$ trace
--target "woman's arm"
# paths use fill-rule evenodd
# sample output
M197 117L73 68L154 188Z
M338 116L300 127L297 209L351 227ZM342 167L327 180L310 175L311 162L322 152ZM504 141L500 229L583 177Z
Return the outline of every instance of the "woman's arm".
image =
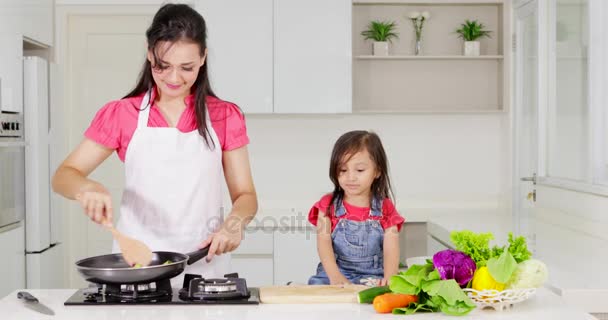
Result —
M386 285L390 277L398 273L400 252L399 245L399 232L397 226L391 226L385 230L384 237L383 251L384 259L384 278L381 284Z
M114 150L103 146L87 138L85 138L60 165L56 171L52 179L52 187L54 191L69 199L78 200L88 216L94 221L98 223L107 222L112 223L112 207L111 198L109 193L104 186L97 182L87 178L89 174L111 155Z
M201 248L211 243L207 259L210 260L216 255L233 251L240 245L243 230L254 217L257 211L257 197L251 173L247 146L245 146L234 150L223 152L223 165L225 178L232 202L232 209L218 232L211 236L201 244Z
M341 273L337 265L334 253L331 235L331 220L326 216L324 212L319 211L317 222L317 250L324 269L327 274L331 284L345 284L350 283L346 277Z

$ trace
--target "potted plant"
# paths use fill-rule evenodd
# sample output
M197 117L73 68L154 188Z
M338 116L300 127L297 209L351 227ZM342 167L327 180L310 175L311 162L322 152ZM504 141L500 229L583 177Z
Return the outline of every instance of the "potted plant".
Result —
M475 40L484 37L490 37L491 31L485 30L485 26L481 23L476 20L471 21L467 19L456 32L464 41L464 56L480 56L480 42Z
M366 30L361 33L365 38L365 40L369 39L373 39L373 55L382 56L388 56L388 42L392 42L391 39L394 38L398 38L398 35L395 31L397 24L393 21L382 21L374 20L376 21L371 21Z

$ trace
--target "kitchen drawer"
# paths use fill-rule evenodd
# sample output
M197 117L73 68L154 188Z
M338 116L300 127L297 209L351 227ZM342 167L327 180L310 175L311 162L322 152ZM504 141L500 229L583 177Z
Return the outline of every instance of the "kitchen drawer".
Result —
M245 278L247 282L247 285L253 287L268 286L273 284L273 261L272 257L265 258L263 257L253 257L232 255L232 272L237 272L241 278Z
M273 230L269 229L255 228L257 229L247 229L245 230L243 239L240 245L234 252L234 254L273 254Z

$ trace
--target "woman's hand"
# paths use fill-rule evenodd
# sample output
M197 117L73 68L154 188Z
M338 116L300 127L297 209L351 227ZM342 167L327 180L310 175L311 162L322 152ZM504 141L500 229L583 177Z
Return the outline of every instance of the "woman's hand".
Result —
M94 191L86 191L76 194L75 198L80 204L84 210L86 215L93 221L99 224L107 224L112 225L113 221L113 211L111 195L105 188L101 187Z
M243 231L240 223L229 223L230 220L226 220L222 225L218 231L210 235L198 248L203 248L210 245L210 247L206 258L207 262L211 261L215 255L220 255L234 251L241 243Z
M339 275L329 277L330 283L330 285L336 285L349 284L351 283L344 275L340 273Z

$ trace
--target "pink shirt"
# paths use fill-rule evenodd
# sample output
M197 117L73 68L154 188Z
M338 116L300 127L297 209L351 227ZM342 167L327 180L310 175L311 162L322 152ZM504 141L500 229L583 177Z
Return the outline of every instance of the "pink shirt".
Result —
M139 108L144 95L109 102L98 111L85 133L86 137L106 147L116 150L120 160L124 162L127 148L137 126ZM246 130L245 120L243 114L235 104L221 100L215 97L208 96L206 102L211 124L219 140L221 150L226 151L237 149L248 144L249 140ZM177 123L176 128L182 132L190 132L197 129L193 94L185 98L186 106ZM153 103L150 110L148 127L168 127L168 124L155 103ZM154 90L150 101L154 101L156 89Z
M382 216L380 217L370 216L370 207L362 207L354 206L343 200L343 204L346 210L346 214L338 219L334 213L333 207L330 211L330 207L332 194L327 194L314 204L312 208L310 209L308 219L313 225L317 225L319 211L323 211L327 215L331 214L330 218L331 222L331 230L333 231L340 219L348 219L354 221L364 221L370 219L375 220L379 220L384 230L395 225L399 231L405 221L405 220L397 211L390 199L386 198L382 204Z

